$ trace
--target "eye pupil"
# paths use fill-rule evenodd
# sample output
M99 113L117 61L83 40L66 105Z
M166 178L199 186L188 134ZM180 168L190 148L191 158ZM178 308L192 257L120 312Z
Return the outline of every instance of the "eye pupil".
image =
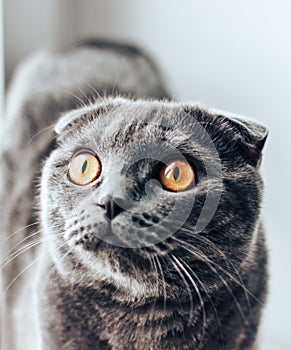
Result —
M169 162L164 162L164 166L160 169L160 173L159 177L160 181L164 188L164 189L175 192L185 191L193 186L195 178L195 174L194 169L186 160L182 160L178 159L177 160L173 160Z
M179 167L175 167L174 171L173 169L173 174L175 181L177 181L179 177L180 173L180 171Z
M84 186L89 184L96 180L100 176L101 170L101 164L99 160L96 155L88 152L79 152L73 156L69 165L68 172L67 174L70 181L75 184L80 186Z
M84 163L83 162L82 170L82 174L84 174L87 168L88 162L86 159Z

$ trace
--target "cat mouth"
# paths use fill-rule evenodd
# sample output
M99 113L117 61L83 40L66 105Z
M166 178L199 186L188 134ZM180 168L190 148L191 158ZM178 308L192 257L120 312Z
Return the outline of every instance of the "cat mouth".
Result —
M97 238L100 243L99 243L98 247L103 243L104 245L108 244L109 245L117 246L124 245L124 242L119 238L119 234L116 232L114 230L112 226L111 220L107 220L104 229L100 232L93 232L93 235Z

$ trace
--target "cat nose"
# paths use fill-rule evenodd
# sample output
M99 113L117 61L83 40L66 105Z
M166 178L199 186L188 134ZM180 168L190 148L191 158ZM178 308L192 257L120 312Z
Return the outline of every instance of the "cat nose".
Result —
M112 220L119 214L130 207L128 205L122 198L115 197L117 198L114 198L110 195L108 195L100 199L100 201L96 204L104 210L104 214L108 219Z

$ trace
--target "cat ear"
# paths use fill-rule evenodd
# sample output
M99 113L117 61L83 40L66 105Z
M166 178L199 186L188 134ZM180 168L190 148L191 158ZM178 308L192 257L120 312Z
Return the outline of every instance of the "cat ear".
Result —
M268 129L264 126L256 121L246 118L236 116L228 117L230 121L235 128L235 132L239 134L239 138L236 140L239 145L244 151L244 155L247 157L251 164L255 165L260 165L262 152L263 149L268 136Z
M104 99L100 102L99 100L94 104L89 104L88 106L70 111L61 116L55 126L54 131L58 134L60 134L77 122L81 124L82 122L86 123L93 120L97 117L103 114L107 113L114 108L119 106L129 101L124 98L120 97L116 97L114 98L108 98Z
M236 122L237 126L240 130L242 134L246 139L246 141L250 139L254 142L256 147L261 151L262 151L268 136L268 130L266 127L259 123L253 120L245 118L237 117L233 117L232 120Z
M232 138L233 144L244 159L248 160L248 163L254 166L259 166L261 162L262 154L263 149L268 136L268 129L264 126L258 122L254 120L236 115L231 113L214 109L210 109L209 112L216 118L218 123L221 127L221 131L226 130ZM228 122L226 127L225 122Z
M54 130L57 134L61 134L67 127L72 126L72 124L76 121L83 115L91 110L91 107L85 107L85 108L74 110L68 112L61 116L55 126Z

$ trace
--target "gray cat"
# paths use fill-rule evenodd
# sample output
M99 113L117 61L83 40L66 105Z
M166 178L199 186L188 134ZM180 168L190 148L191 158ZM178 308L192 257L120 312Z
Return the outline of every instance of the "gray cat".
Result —
M65 54L40 54L29 60L18 69L8 95L6 120L2 129L1 170L1 254L2 348L6 350L21 349L196 349L211 350L250 349L255 339L265 298L267 281L265 243L260 217L262 182L259 173L262 151L267 135L266 129L257 123L203 108L195 104L184 104L171 101L154 65L147 56L134 47L98 41L85 45Z

